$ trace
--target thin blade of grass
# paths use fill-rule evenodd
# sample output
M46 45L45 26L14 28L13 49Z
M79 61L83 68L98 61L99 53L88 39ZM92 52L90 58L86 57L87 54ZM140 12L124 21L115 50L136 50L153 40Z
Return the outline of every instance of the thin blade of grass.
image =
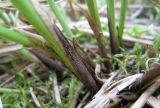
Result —
M49 16L43 9L39 2L34 0L12 0L12 2L16 8L18 8L20 12L24 15L31 24L33 24L37 31L39 31L48 43L53 49L55 52L66 65L74 72L75 72L73 67L70 63L68 59L67 59L63 50L58 39L58 37L56 37L56 34L53 29L52 24L52 20Z
M117 33L116 25L115 21L115 17L114 4L114 0L106 0L107 6L107 10L108 20L108 24L110 36L110 41L112 54L117 54L119 51L119 47Z
M124 28L125 23L126 11L127 13L128 0L121 0L121 3L120 16L118 30L118 36L119 44L122 48L122 40Z
M32 41L27 38L27 37L22 34L7 28L0 25L0 37L13 41L26 46L33 45Z
M3 21L7 24L11 24L12 22L9 16L6 12L0 11L0 18L4 20Z
M80 9L83 14L87 19L89 24L95 35L97 42L101 57L105 58L106 59L105 64L107 68L107 73L111 72L110 71L111 65L110 66L111 63L110 58L111 58L107 51L105 47L104 40L102 38L103 35L101 31L100 33L100 30L99 30L97 25L95 23L92 18L88 13L88 12L84 10L84 9L80 7Z
M84 0L86 1L89 12L93 19L93 20L96 24L101 32L102 32L102 29L100 19L98 12L97 1L95 0Z
M73 35L73 34L68 25L65 19L65 17L62 13L59 7L56 5L54 0L48 0L48 2L52 10L56 16L62 27L64 31L68 37L72 37Z
M13 89L5 88L0 88L0 93L20 93L21 91L17 89Z
M89 24L95 35L95 37L97 41L98 46L102 57L107 58L108 58L107 54L107 50L106 49L102 38L103 34L102 33L98 28L98 27L92 18L88 13L88 12L83 9L83 8L79 6L80 10L82 13L87 19Z

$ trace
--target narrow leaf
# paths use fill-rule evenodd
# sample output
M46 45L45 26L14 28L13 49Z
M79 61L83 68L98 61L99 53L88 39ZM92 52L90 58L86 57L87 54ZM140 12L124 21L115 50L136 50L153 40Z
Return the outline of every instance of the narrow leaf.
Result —
M68 25L65 19L65 17L62 13L59 7L56 5L54 0L48 0L50 6L52 10L56 16L62 27L64 31L68 37L72 37L73 35L73 34Z
M27 37L22 34L15 31L14 31L2 26L0 26L0 37L13 41L26 46L32 45L32 43Z
M34 0L12 0L12 2L27 19L36 29L38 31L39 31L48 43L53 49L54 51L60 58L72 71L74 70L68 59L67 59L63 50L59 42L59 40L54 31L52 26L53 22L51 18L49 16L44 10L38 1Z
M112 54L115 54L119 52L119 48L118 39L116 27L115 18L114 4L114 0L106 0L107 6L107 10L108 20L108 24L110 35L110 41Z
M102 32L102 29L100 19L98 12L98 10L97 1L95 0L85 0L87 4L89 12L93 19L93 20L96 24L101 32Z
M128 3L128 0L121 0L121 3L120 16L118 30L118 38L120 46L122 47L122 40L124 28L125 20Z
M92 18L88 13L88 12L84 10L84 9L79 6L81 11L83 14L87 19L89 24L95 35L99 49L102 57L107 58L108 58L107 54L107 50L106 49L102 38L103 34L102 33L98 28L98 27L95 22L94 22Z

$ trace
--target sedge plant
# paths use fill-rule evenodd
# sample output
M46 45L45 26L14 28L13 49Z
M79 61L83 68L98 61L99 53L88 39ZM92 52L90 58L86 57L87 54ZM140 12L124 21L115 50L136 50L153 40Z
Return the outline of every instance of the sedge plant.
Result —
M95 91L97 90L97 87L96 82L94 78L89 71L88 67L85 66L84 62L83 62L78 54L72 47L61 31L59 29L54 22L43 9L39 2L34 0L25 0L21 1L17 0L12 0L12 2L14 5L36 29L43 37L46 41L47 45L54 51L52 53L56 54L59 58L76 76L85 84L88 89ZM60 26L68 28L67 30L69 30L69 29L66 25L66 23L61 23L63 22L59 23L63 25ZM56 13L59 11L55 10L57 12L53 12L58 16ZM71 34L65 33L71 36ZM52 1L51 3L53 3ZM60 19L59 21L61 21ZM66 28L62 28L64 29ZM28 14L29 13L31 14Z
M61 62L62 61L74 74L74 75L78 77L86 86L88 88L94 91L98 90L97 89L97 84L95 79L92 73L89 68L78 53L72 46L60 30L56 25L54 20L50 18L50 17L42 7L38 1L32 0L12 0L13 5L19 10L22 15L26 18L29 23L33 25L36 30L43 38L46 42L46 47L51 49L45 51L51 51L50 54L55 54ZM122 45L121 44L123 33L125 17L126 14L127 2L124 1L126 0L122 0L120 23L119 21L118 31L116 28L116 25L114 9L114 0L106 0L107 4L108 19L109 25L110 36L111 48L113 54L114 54L118 53L119 49L119 45ZM98 13L98 9L96 0L86 0L89 12L89 14L82 10L81 8L82 13L86 16L91 27L96 36L97 41L99 49L101 50L102 57L107 58L107 53L105 47L105 43L103 39L103 31L101 26L100 17ZM36 48L35 45L38 44L38 41L30 38L28 37L24 34L10 29L3 26L0 26L0 37L8 39L25 46ZM50 6L52 10L59 22L63 29L65 33L68 37L72 37L74 35L67 24L67 23L64 18L63 15L60 14L61 12L60 8L56 5L54 0L48 0ZM38 49L45 50L42 46L38 46ZM119 43L118 41L119 38Z

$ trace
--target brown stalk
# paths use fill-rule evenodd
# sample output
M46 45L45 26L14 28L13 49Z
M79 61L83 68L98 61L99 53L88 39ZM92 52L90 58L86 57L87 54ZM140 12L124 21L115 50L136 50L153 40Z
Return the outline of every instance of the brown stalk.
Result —
M70 60L72 64L75 68L77 72L77 75L81 81L82 81L85 86L86 84L86 87L92 91L97 91L98 89L96 82L93 77L90 73L86 66L85 65L82 61L82 60L77 53L73 48L68 41L64 36L63 34L56 25L57 24L53 24L53 27L57 35L58 36L61 43L66 53L66 54Z
M100 31L98 27L91 16L90 16L88 12L81 7L79 5L80 10L85 17L86 17L91 28L95 35L95 37L97 41L98 46L100 53L101 57L105 58L106 60L106 62L105 63L108 70L108 74L110 71L110 70L111 66L110 68L111 63L110 58L111 58L108 53L105 47L104 41L103 38L103 33L101 32Z
M35 9L43 21L47 28L55 39L56 39L57 43L59 43L61 48L62 48L62 53L65 53L66 58L70 60L70 62L74 68L74 70L71 71L74 71L75 69L76 73L75 71L76 76L80 79L87 88L92 91L97 91L98 89L97 85L93 77L88 70L85 65L82 61L80 57L79 57L77 53L72 47L68 41L63 34L56 25L56 24L53 23L51 18L49 16L43 9L38 1L34 0L31 0L32 5L33 4Z
M57 63L56 63L51 59L43 54L38 52L34 50L30 50L30 52L32 52L39 60L43 62L44 65L50 69L54 69L59 72L62 72L66 70L62 68L61 65L60 65Z
M87 67L87 68L92 75L95 75L94 68L95 68L95 64L91 59L84 51L79 45L75 39L73 39L72 44L73 42L73 46L76 51L83 61Z
M143 88L143 89L148 86L152 84L156 79L160 77L160 64L155 64L155 65L151 67L153 68L151 68L145 72L145 74L140 78L138 78L131 88L131 89L135 91Z
M71 12L70 12L74 21L78 21L79 17L78 11L75 9L75 5L73 3L75 2L72 0L68 0L69 5L71 9Z
M119 47L118 42L117 33L115 32L113 26L112 28L112 23L110 17L108 17L108 23L110 36L110 40L111 44L110 42L111 46L111 50L112 54L117 54L119 51Z
M131 108L142 108L146 103L148 98L160 87L160 81L159 80L157 81L153 84L146 90L145 91L139 98L137 101L136 99L136 101Z
M98 46L100 51L101 56L105 58L108 58L106 49L104 43L103 38L102 40L103 33L101 32L100 31L93 19L86 10L85 10L81 7L79 6L80 9L83 15L86 17L89 24L95 35L95 37L97 41Z

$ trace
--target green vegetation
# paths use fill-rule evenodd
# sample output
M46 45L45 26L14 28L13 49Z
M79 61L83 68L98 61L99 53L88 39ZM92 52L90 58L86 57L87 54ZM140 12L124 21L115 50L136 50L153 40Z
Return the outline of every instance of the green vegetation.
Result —
M113 0L104 0L100 1L96 0L68 0L64 1L50 0L11 0L10 2L6 0L0 0L0 3L5 7L0 7L0 85L0 89L2 104L5 108L33 108L37 107L44 108L76 108L78 105L83 107L92 100L92 98L109 78L113 77L112 75L117 72L121 72L106 86L112 86L113 83L122 80L119 84L123 83L123 78L142 72L158 62L160 57L160 37L157 31L159 28L158 22L153 22L153 28L149 22L155 19L155 13L151 13L154 8L157 15L159 14L159 5L156 0L152 0L152 4L157 6L156 8L146 7L150 4L148 3L144 10L139 10L139 5L127 7L131 5L131 1L125 0L121 0L117 1ZM138 96L142 93L140 90L137 92L131 91L134 95ZM126 107L122 101L126 100L122 98L117 105L121 105ZM136 99L127 100L129 106ZM131 14L134 12L135 19L126 13ZM126 88L122 93L128 90L130 93L130 89ZM65 15L61 8L59 7L64 7ZM15 45L21 45L21 48L20 48ZM111 90L115 87L111 87L107 92L111 89ZM74 16L74 12L78 15Z
M66 22L65 18L66 20L65 15L61 14L63 13L60 8L56 5L54 0L48 0L48 2L51 8L56 16L60 23L63 28L64 31L68 37L73 37L74 36L72 32L67 24L67 20Z
M16 42L27 46L28 45L32 45L32 43L27 37L22 34L19 33L6 28L2 26L0 26L0 36L3 38L14 41Z
M121 5L120 16L118 28L118 36L119 40L118 38L120 46L122 47L122 40L124 27L125 23L125 19L128 5L128 0L121 0Z

